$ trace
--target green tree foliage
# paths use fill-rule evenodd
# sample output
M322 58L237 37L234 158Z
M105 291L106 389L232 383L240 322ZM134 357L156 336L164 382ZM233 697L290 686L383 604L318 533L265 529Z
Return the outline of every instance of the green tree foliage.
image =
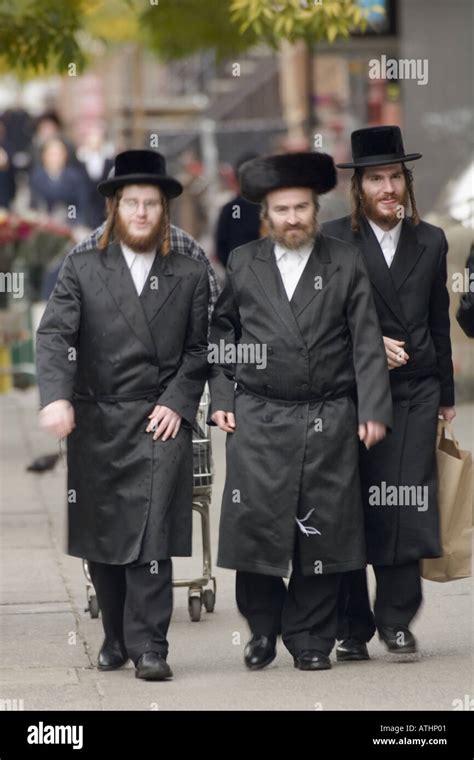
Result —
M250 28L240 31L237 25L231 21L230 10L231 3L227 0L160 0L157 5L152 5L140 16L140 24L147 45L161 57L165 59L183 58L203 50L214 50L217 59L221 59L244 51L259 42L259 36L256 30Z
M338 37L347 38L355 30L366 31L368 12L384 13L383 7L374 4L368 9L363 9L352 0L230 0L231 19L238 25L239 32L244 34L252 30L275 48L282 39L292 42L303 40L310 44L321 41L334 42Z
M41 73L51 70L60 72L66 70L69 63L74 62L81 68L84 64L85 58L77 39L77 33L82 28L81 3L74 0L6 0L0 0L0 65L3 70L12 70L16 72L27 72L32 70Z
M241 53L258 42L266 42L276 47L283 38L294 42L302 38L311 44L321 40L333 41L339 37L348 37L353 29L365 29L367 12L350 0L216 0L125 0L0 0L0 70L9 70L19 74L66 73L70 63L74 63L79 72L86 64L91 42L97 39L108 45L132 41L142 43L164 59L182 58L202 50L213 50L218 59ZM375 3L370 10L384 12Z

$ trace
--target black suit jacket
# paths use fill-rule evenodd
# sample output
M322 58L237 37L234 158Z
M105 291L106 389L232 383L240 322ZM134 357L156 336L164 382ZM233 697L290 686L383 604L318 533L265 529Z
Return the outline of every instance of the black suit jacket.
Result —
M366 218L362 216L359 233L351 230L351 217L347 216L322 225L324 233L351 243L359 248L363 255L370 275L375 303L384 336L405 341L405 348L410 358L407 364L390 372L391 381L396 382L400 378L435 375L439 378L441 386L440 405L445 406L454 406L454 383L450 335L449 296L446 285L447 275L447 265L446 261L448 246L444 232L439 228L424 222L415 226L409 218L403 221L399 242L391 267L387 265L376 237Z

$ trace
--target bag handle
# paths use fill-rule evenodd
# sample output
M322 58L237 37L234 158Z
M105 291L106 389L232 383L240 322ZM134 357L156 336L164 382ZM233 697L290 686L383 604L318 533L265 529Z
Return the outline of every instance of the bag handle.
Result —
M442 419L438 419L437 436L437 449L441 439L447 439L446 432L449 432L449 437L452 441L459 452L462 450L459 443L455 436L453 427L450 422Z

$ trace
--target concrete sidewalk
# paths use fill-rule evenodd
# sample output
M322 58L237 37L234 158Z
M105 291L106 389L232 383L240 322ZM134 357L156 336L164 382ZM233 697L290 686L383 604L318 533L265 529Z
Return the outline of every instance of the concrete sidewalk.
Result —
M292 659L281 644L276 662L263 672L247 673L241 660L248 635L245 623L235 610L233 572L216 569L218 588L215 613L204 613L200 623L189 622L186 589L175 590L175 611L170 632L170 660L175 676L173 682L149 683L136 680L131 665L120 671L101 673L94 666L102 638L102 624L85 613L86 593L81 561L65 555L65 462L59 462L54 471L39 475L24 471L33 457L55 451L55 443L38 429L36 390L0 396L0 415L2 420L0 510L0 709L16 705L23 709L162 710L299 709L381 710L408 709L453 710L453 701L474 696L472 681L472 580L444 584L424 583L425 606L413 628L423 651L419 663L392 664L377 640L370 642L371 662L336 664L331 671L311 673L294 670ZM212 520L214 557L224 473L224 436L218 431L213 434L216 479L213 491ZM177 579L201 573L200 525L195 516L195 558L174 560L174 572ZM462 445L472 447L473 406L459 408L455 428Z

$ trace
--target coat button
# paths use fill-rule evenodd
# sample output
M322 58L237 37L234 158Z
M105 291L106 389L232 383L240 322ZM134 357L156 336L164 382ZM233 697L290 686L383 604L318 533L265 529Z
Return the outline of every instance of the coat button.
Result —
M268 390L272 390L273 386L269 384L266 384L264 387Z
M271 422L272 420L272 416L268 414L267 414L265 415L264 416L264 422Z
M151 396L147 397L147 402L149 403L153 403L155 402L155 398L154 396Z
M300 352L302 356L306 358L308 355L307 351L305 349L301 349Z
M304 390L308 389L309 386L308 383L302 383L301 386L302 389Z
M273 349L270 345L268 348L267 346L267 353L269 354L273 354Z

